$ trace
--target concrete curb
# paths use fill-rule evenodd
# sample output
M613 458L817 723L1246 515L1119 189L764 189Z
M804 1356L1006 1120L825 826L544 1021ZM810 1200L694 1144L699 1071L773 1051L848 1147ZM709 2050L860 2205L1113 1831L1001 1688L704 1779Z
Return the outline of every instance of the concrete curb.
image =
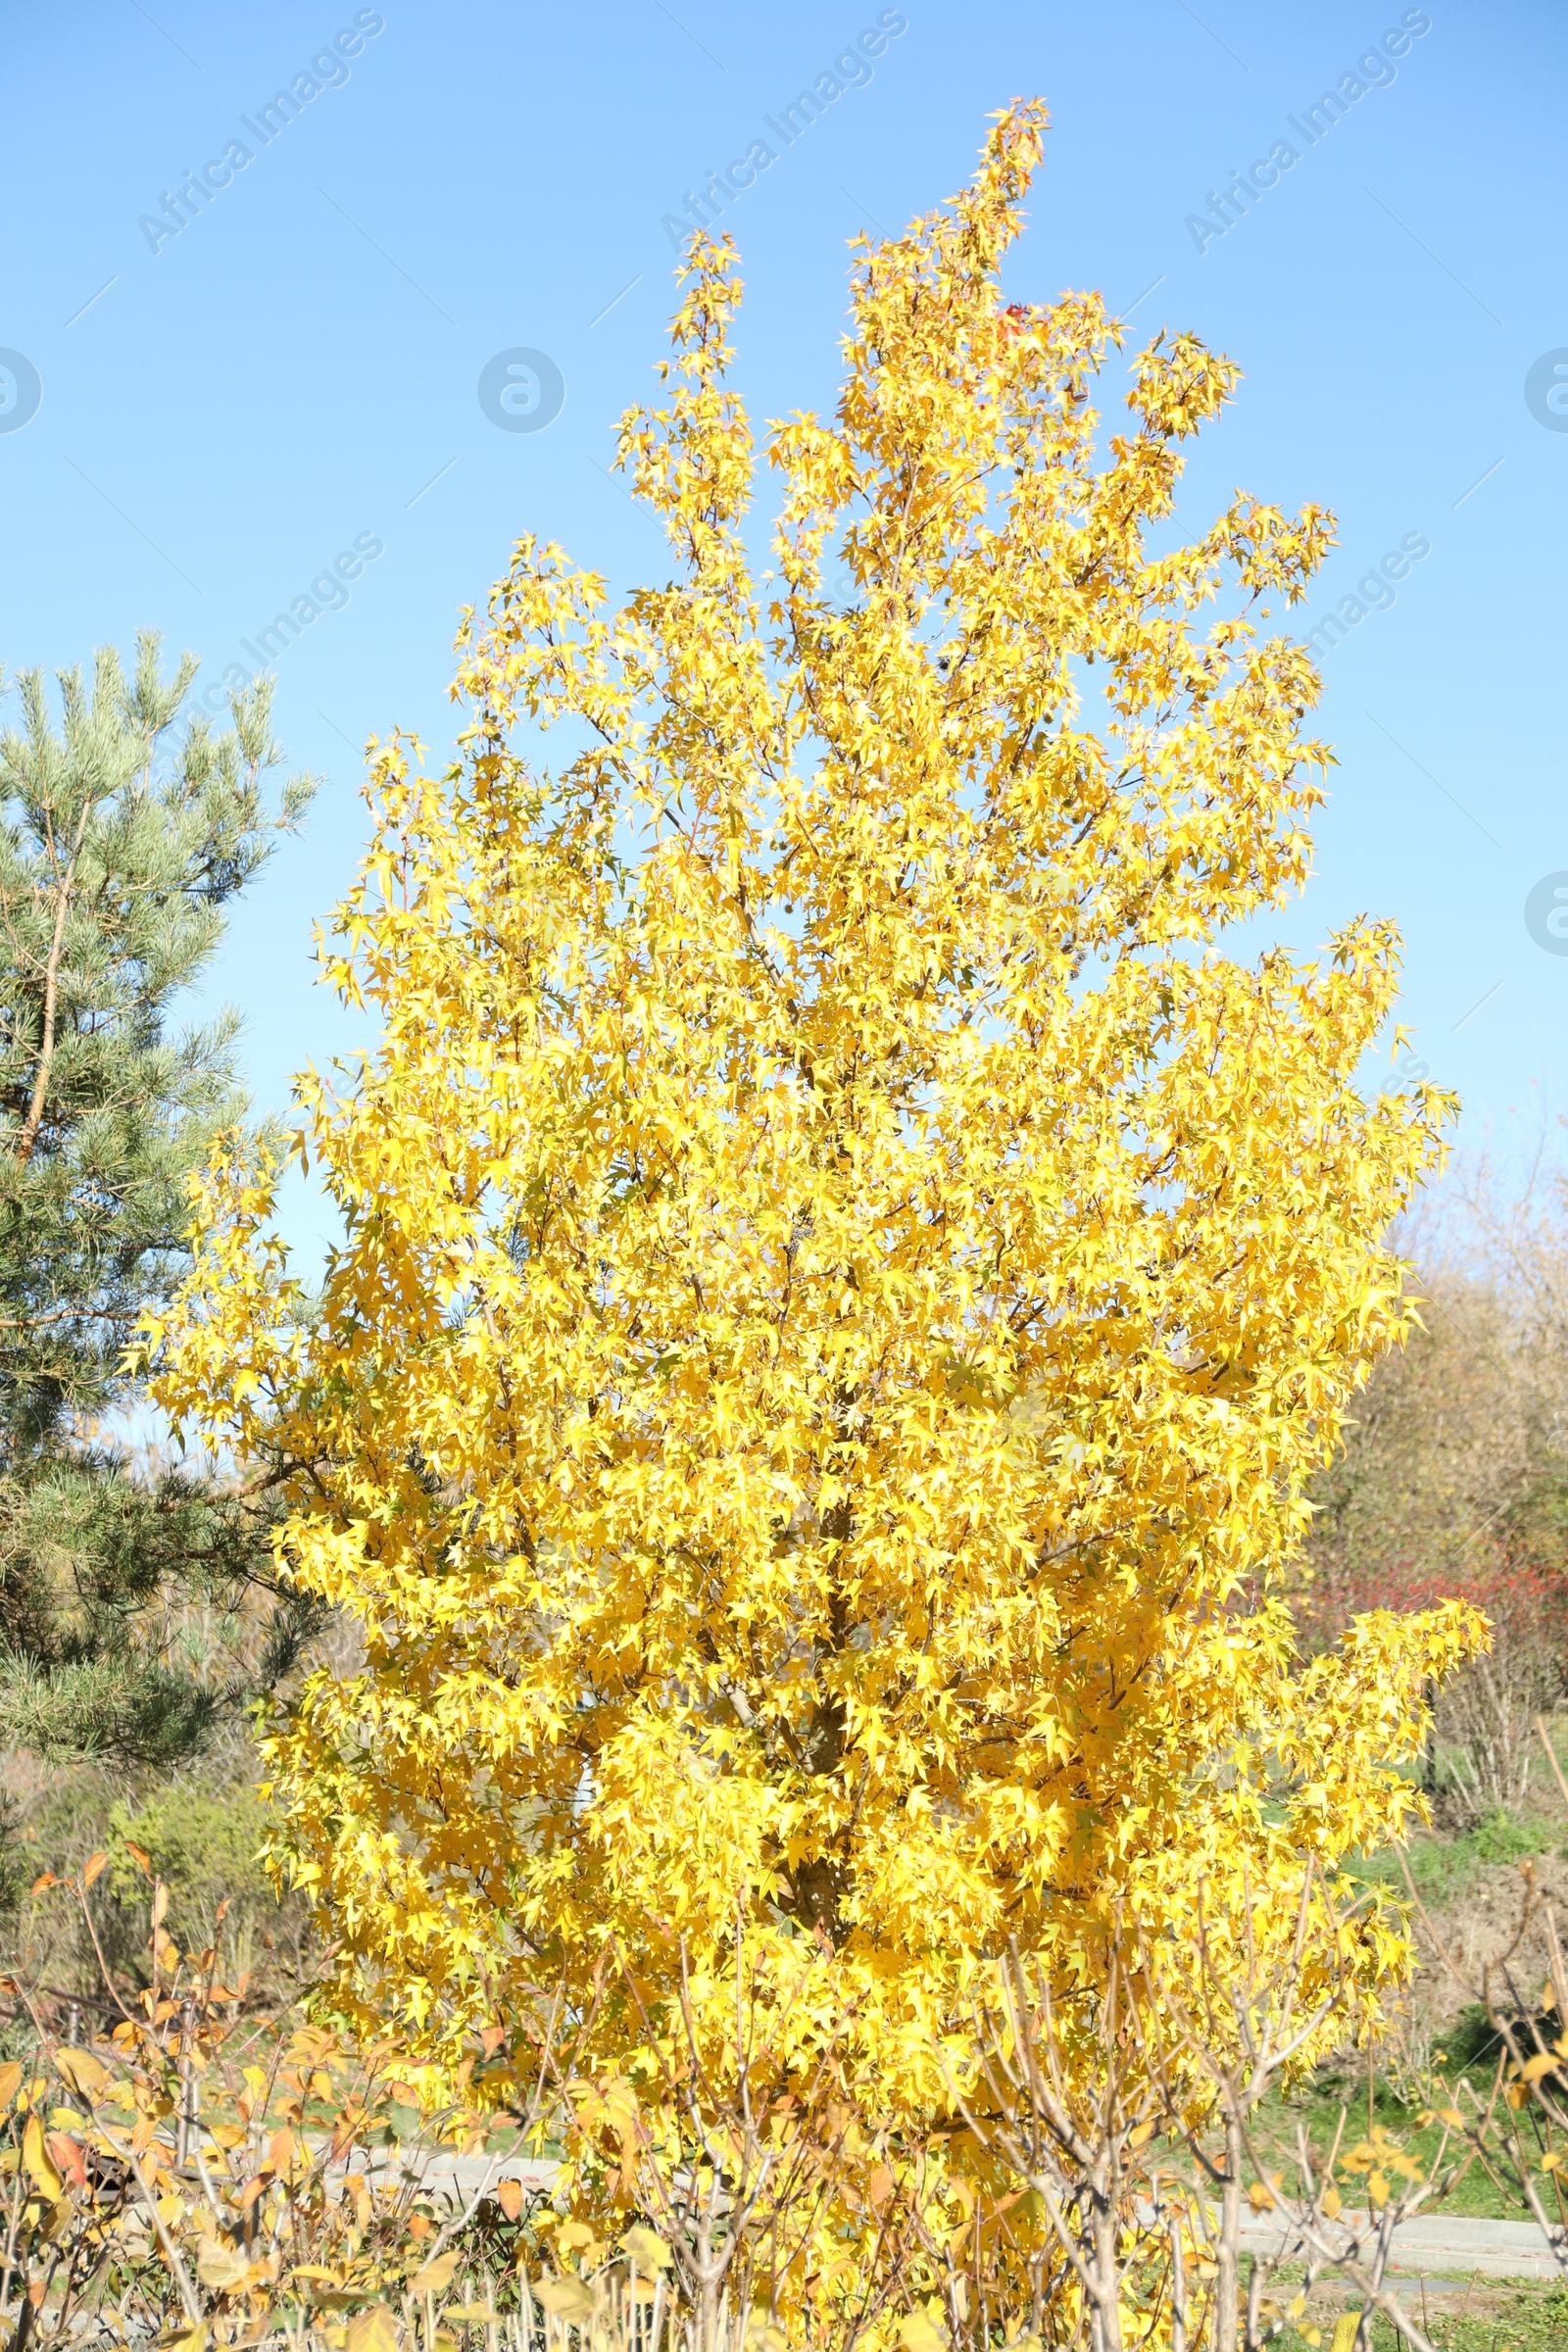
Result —
M1419 2214L1395 2230L1389 2276L1392 2282L1472 2276L1540 2279L1568 2276L1555 2260L1535 2223L1436 2214ZM1244 2218L1242 2236L1243 2249L1272 2256L1292 2243L1292 2233L1267 2215ZM1353 2217L1352 2227L1364 2226L1364 2217Z
M1566 2278L1535 2223L1438 2214L1419 2214L1395 2230L1389 2280L1413 2285L1423 2277L1435 2284L1454 2278L1481 2277L1540 2279ZM527 2189L549 2189L559 2168L549 2160L503 2155L463 2157L447 2151L407 2148L396 2151L396 2170L430 2193L448 2195L466 2206L478 2192L508 2179L520 2180ZM1243 2216L1242 2251L1273 2257L1290 2249L1293 2233L1270 2215ZM1339 2226L1345 2235L1367 2225L1365 2214L1344 2215ZM392 2169L386 2152L359 2168L382 2176Z

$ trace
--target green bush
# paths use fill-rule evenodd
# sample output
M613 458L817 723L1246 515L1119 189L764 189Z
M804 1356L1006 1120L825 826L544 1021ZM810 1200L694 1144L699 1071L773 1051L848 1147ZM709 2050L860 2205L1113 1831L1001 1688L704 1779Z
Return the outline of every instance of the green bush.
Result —
M173 1780L136 1803L117 1802L110 1811L111 1861L106 1875L111 1892L126 1908L137 1909L147 1902L147 1881L128 1849L132 1843L148 1855L152 1875L169 1887L165 1926L182 1949L198 1950L219 1940L219 1906L227 1904L223 1926L226 1952L237 1953L236 1966L247 1967L258 1923L278 1909L276 1897L258 1856L265 1833L265 1813L253 1788L242 1785L210 1790L191 1781Z
M1523 1820L1501 1809L1493 1809L1465 1833L1453 1838L1428 1837L1414 1838L1404 1853L1411 1880L1423 1902L1444 1903L1466 1893L1484 1867L1516 1863L1544 1851L1553 1840L1541 1825ZM1405 1886L1398 1852L1387 1847L1369 1856L1352 1857L1347 1865L1349 1876L1363 1883L1387 1886L1397 1892Z
M1466 1841L1479 1861L1494 1864L1515 1863L1541 1853L1550 1841L1538 1825L1524 1822L1499 1808L1494 1808L1483 1817L1467 1835Z

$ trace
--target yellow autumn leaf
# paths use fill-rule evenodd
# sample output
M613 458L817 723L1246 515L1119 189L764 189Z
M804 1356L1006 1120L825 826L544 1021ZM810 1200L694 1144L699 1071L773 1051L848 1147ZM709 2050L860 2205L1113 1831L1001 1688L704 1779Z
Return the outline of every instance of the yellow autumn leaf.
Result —
M408 2281L412 2292L422 2295L443 2293L458 2270L462 2257L461 2250L450 2250L427 2261L413 2274Z
M214 2240L205 2240L199 2249L196 2261L196 2271L199 2281L216 2291L227 2291L243 2282L252 2269L250 2258L240 2250Z
M77 2094L89 2101L96 2100L110 2080L109 2071L91 2052L63 2045L55 2053L56 2066L63 2078Z
M389 2306L382 2301L368 2305L348 2320L345 2335L345 2352L398 2352L399 2332L395 2317Z
M569 2273L542 2278L529 2283L533 2297L547 2313L562 2320L576 2323L590 2318L594 2309L594 2296L581 2279Z
M45 2198L53 2202L61 2197L65 2181L48 2152L42 2119L36 2112L28 2116L24 2132L22 2155L24 2169Z

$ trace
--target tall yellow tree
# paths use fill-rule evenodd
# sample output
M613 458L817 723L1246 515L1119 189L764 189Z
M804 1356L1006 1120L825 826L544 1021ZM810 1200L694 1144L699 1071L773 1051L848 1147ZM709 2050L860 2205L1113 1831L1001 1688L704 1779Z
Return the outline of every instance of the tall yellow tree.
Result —
M739 286L727 242L693 245L658 405L623 419L620 460L670 542L672 578L612 611L602 579L528 536L460 649L461 757L438 778L402 738L373 758L374 838L326 968L382 1034L357 1070L299 1082L307 1151L346 1228L309 1316L272 1232L272 1170L220 1163L204 1190L198 1269L174 1315L148 1332L175 1422L286 1477L294 1573L362 1630L359 1663L315 1677L270 1740L281 1849L341 1936L342 1996L446 2048L617 1954L655 2009L686 1957L698 2024L720 2058L739 1966L759 1984L816 1968L868 2130L919 2122L944 2095L934 2049L980 1962L1009 1939L1090 1989L1116 1904L1185 1934L1201 1877L1215 1921L1290 1936L1302 1869L1399 1831L1418 1798L1388 1766L1416 1743L1422 1684L1477 1639L1464 1613L1362 1621L1338 1656L1301 1666L1277 1582L1304 1527L1303 1482L1405 1311L1385 1230L1436 1155L1441 1098L1363 1095L1356 1074L1395 999L1395 934L1357 920L1317 963L1222 953L1221 934L1300 888L1327 751L1303 732L1318 683L1301 646L1258 624L1314 573L1331 521L1240 495L1193 545L1168 527L1184 441L1221 410L1239 371L1191 335L1159 336L1132 360L1126 422L1100 452L1091 386L1122 333L1094 294L1004 305L998 276L1041 145L1041 109L1002 117L967 191L858 260L838 411L773 425L765 453L783 487L768 570L747 551L754 441L728 375ZM1401 1966L1396 1924L1372 1922L1348 1955L1368 2006ZM628 2065L645 2022L607 2001L600 2059ZM524 724L563 729L564 760L539 773L516 742Z

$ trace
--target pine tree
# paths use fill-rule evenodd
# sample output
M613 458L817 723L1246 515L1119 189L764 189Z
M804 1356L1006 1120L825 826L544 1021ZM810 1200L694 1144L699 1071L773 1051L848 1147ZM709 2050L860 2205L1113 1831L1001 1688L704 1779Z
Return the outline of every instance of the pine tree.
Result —
M157 634L143 632L129 678L113 649L99 650L90 687L76 668L61 672L58 725L41 671L17 678L22 723L0 734L0 1720L8 1737L55 1754L97 1753L168 1760L200 1739L224 1690L170 1652L170 1601L198 1592L225 1614L271 1572L264 1519L206 1478L173 1471L137 1479L109 1432L136 1385L122 1368L137 1313L167 1298L186 1265L190 1174L247 1108L234 1072L235 1013L182 1031L172 1024L174 1002L211 964L229 903L259 872L278 832L298 826L314 785L290 776L271 815L265 781L282 759L270 724L270 680L235 695L227 730L183 710L198 662L188 654L161 677ZM292 1604L280 1594L274 1641L288 1645Z

